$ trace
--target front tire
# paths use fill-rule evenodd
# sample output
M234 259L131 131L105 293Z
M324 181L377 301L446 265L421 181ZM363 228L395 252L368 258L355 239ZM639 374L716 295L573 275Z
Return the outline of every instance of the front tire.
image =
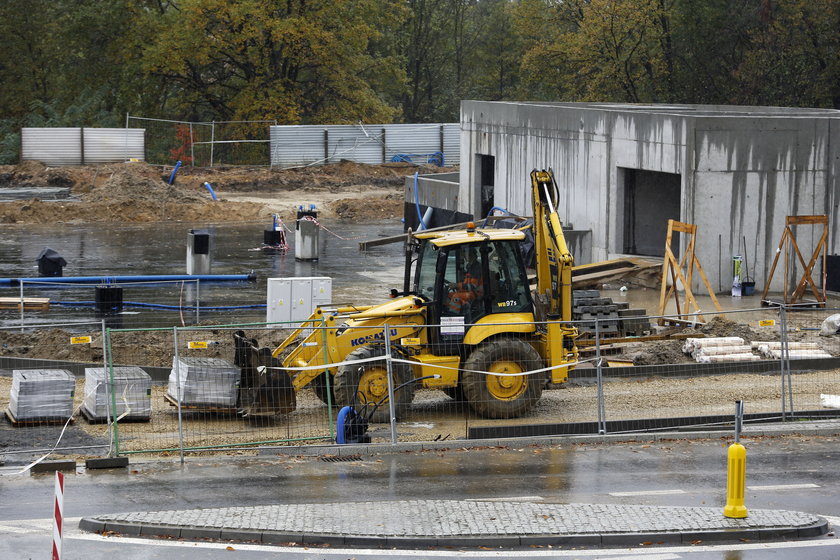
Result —
M334 387L336 402L339 407L352 406L360 413L371 414L369 418L370 422L388 422L390 419L388 393L388 378L386 361L383 359L359 364L347 364L340 366L334 378ZM397 418L404 417L408 412L415 393L415 384L409 383L395 393L395 413ZM353 351L344 360L351 361L385 356L384 348L380 346L364 346ZM392 367L392 376L394 388L413 379L411 367L407 364L393 362ZM373 407L381 401L374 411ZM368 403L367 409L362 408Z
M525 341L515 338L501 338L483 342L471 354L464 364L461 374L464 395L474 411L482 417L500 419L520 416L528 412L540 398L547 379L546 371L519 376L493 374L514 374L543 368L543 360L537 351Z

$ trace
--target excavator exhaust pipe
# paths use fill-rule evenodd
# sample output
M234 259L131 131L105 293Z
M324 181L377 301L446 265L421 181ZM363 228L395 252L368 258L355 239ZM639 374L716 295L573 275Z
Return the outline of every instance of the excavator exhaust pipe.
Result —
M269 348L259 348L256 339L246 337L244 331L236 331L234 335L235 349L234 364L242 369L237 406L245 417L264 416L276 416L294 411L296 407L296 396L290 377L282 370L280 361L273 357Z

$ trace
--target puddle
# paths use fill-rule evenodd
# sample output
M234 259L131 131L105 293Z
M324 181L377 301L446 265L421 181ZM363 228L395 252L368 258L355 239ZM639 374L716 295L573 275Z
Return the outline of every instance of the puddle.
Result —
M79 225L63 224L0 228L0 277L38 277L36 258L43 248L51 247L67 261L63 276L96 276L185 274L187 233L191 229L209 229L212 234L212 257L211 274L256 274L256 283L200 283L197 291L194 285L180 282L161 285L123 284L123 301L165 305L194 304L196 295L204 307L260 305L266 303L267 279L271 277L329 276L333 278L333 300L337 302L374 303L385 301L391 288L402 288L403 246L399 243L374 248L364 253L358 250L358 241L402 234L402 224L395 220L373 223L344 223L321 220L324 226L342 238L321 229L319 236L319 261L297 261L294 257L294 231L286 234L291 247L287 253L259 250L267 224L227 224L208 227L204 224L169 223L136 225L92 224ZM113 319L125 327L164 326L208 320L230 323L265 321L265 309L247 309L224 311L185 311L126 307L125 312ZM92 307L70 307L72 303L91 302L95 299L94 286L76 286L41 288L24 286L24 297L50 297L52 302L48 311L25 311L23 321L27 323L88 321L97 318ZM21 313L16 310L0 310L0 326L21 325ZM20 297L19 287L0 287L1 297Z

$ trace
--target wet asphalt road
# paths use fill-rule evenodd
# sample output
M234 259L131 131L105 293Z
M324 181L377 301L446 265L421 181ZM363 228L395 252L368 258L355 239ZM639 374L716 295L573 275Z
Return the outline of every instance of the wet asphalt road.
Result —
M597 503L710 506L725 504L726 440L679 441L645 444L571 444L553 448L517 446L490 449L408 452L367 457L358 462L327 463L316 457L292 457L269 454L251 458L192 458L183 467L175 460L140 463L136 458L127 470L79 472L66 478L65 515L73 520L68 524L64 558L190 558L242 557L250 558L320 558L369 557L364 551L308 550L282 550L233 544L234 552L216 544L197 545L162 541L138 541L79 533L75 526L79 517L101 513L304 502L313 503L395 499L512 498L562 503ZM745 440L748 456L746 507L750 508L787 509L840 518L840 485L836 484L840 452L838 437L786 437ZM0 479L0 558L44 558L51 539L53 478L49 475L10 475L14 468L6 466ZM769 558L840 558L840 539L827 537L788 549L755 543L675 549L648 547L624 553L656 560L671 558L719 558L727 560ZM494 552L473 550L467 556L523 558L544 556L592 558L620 552L526 550ZM416 553L415 557L464 557L464 553L453 551ZM374 551L372 558L396 558L397 552Z

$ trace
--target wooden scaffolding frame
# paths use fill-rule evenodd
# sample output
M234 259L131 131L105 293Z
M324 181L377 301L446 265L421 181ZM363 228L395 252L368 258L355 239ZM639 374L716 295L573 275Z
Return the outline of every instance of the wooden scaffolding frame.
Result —
M700 311L700 307L691 289L694 269L696 268L719 314L722 310L702 267L695 253L697 226L669 219L666 240L661 282L659 315L664 316L667 302L673 295L679 320L688 322L689 303L701 322L706 322ZM678 261L671 248L674 231L690 236L684 253ZM681 304L677 288L678 281L682 284L685 294L685 302ZM664 325L666 321L664 317L660 317L659 324ZM687 266L687 272L683 273L683 268ZM669 277L672 285L667 286Z
M767 298L771 282L781 253L784 252L784 285L783 300L785 304L797 304L809 286L818 306L824 306L826 301L825 286L825 279L827 248L826 242L828 233L828 220L827 215L804 215L802 216L787 216L784 230L769 273L761 299L763 304L770 303ZM823 226L822 233L807 264L806 264L798 245L791 226L804 225ZM789 285L788 281L791 270L789 261L791 245L803 269L803 273L789 299ZM812 271L821 252L822 254L822 292L818 289L812 278ZM795 260L793 264L795 269Z

